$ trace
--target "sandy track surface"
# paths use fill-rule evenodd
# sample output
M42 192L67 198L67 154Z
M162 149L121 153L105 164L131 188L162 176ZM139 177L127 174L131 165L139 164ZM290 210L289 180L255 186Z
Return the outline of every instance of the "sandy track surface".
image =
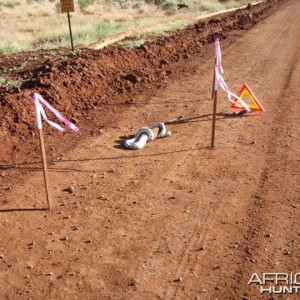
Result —
M51 211L1 211L0 277L2 282L1 299L258 299L297 299L298 294L278 295L260 294L258 285L247 285L252 273L277 272L299 272L300 262L299 140L300 26L300 7L297 0L289 0L274 4L265 18L248 30L231 30L221 42L226 80L232 90L237 91L243 83L247 82L266 110L265 114L255 113L234 118L225 94L220 91L216 132L216 149L210 150L212 100L211 94L214 48L213 43L202 44L200 52L192 53L170 64L164 75L126 90L121 93L104 97L96 107L81 115L69 108L71 101L64 106L49 92L49 98L83 126L81 135L75 136L70 133L58 137L52 129L46 131L47 150L49 154L51 191L54 207ZM36 138L30 136L30 129L23 127L25 138L8 136L9 129L4 132L4 147L14 150L3 154L1 181L2 209L31 207L40 208L45 206L44 192L37 145L32 146ZM172 132L172 137L155 140L139 151L124 150L120 143L140 127L149 125L162 120ZM90 84L89 90L100 98L95 85ZM3 94L8 102L19 95ZM18 97L29 96L31 90L26 90ZM77 84L70 93L79 92ZM66 91L59 94L68 97Z

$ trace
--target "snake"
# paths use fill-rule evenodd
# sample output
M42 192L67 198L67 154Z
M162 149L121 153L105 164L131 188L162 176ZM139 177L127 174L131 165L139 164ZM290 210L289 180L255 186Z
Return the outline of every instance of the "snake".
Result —
M135 135L132 139L125 140L124 144L125 148L135 150L139 150L143 148L148 142L152 141L156 138L161 137L167 137L171 135L171 131L167 131L165 126L163 122L158 122L154 124L149 128L147 127L143 127L138 130ZM154 128L158 128L158 133L156 137L152 129L156 129Z

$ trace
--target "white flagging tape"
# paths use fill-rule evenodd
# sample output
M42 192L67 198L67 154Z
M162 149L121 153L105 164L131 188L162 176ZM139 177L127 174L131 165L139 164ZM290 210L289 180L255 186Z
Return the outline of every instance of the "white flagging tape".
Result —
M151 130L158 127L159 131L157 137L166 137L171 135L171 132L166 130L165 124L161 123L155 123L155 124L150 127L152 128L144 127L140 128L135 135L136 136L132 139L127 140L124 142L124 146L129 149L135 150L139 150L143 148L146 144L146 143L154 140L155 138L154 132Z
M224 71L222 67L222 59L220 43L219 39L216 39L215 44L215 51L216 65L219 66L220 71L223 75Z
M42 128L42 117L50 125L62 132L64 132L66 128L64 128L58 124L48 119L44 109L42 105L43 105L49 109L57 118L67 126L71 128L73 131L78 132L79 128L74 124L64 117L53 107L40 95L38 93L34 93L33 96L33 101L35 105L36 119L36 123L39 130L43 129Z
M215 66L215 83L214 90L217 91L219 85L227 94L228 99L231 103L235 103L237 106L240 105L240 107L244 107L246 111L250 112L251 110L247 104L239 97L230 91L221 73L222 73L223 75L224 71L221 64L222 60L221 50L220 43L219 39L216 39L215 44L216 65ZM236 100L240 100L238 104ZM231 98L233 97L234 99Z

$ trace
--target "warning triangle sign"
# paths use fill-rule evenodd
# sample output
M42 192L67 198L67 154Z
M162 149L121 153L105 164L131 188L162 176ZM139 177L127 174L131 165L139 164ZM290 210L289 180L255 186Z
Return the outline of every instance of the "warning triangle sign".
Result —
M238 94L238 97L245 102L252 111L259 111L263 112L265 111L261 104L260 104L258 100L250 89L248 85L245 83L240 90ZM233 108L242 110L246 109L240 104L240 100L238 99L237 98L235 103L232 103L231 108Z

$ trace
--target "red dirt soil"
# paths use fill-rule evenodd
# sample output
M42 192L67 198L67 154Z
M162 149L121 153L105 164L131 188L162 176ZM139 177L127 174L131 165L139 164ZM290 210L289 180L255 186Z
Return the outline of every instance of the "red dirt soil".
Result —
M24 82L19 90L0 88L1 113L0 204L0 271L2 282L0 299L259 299L298 299L299 294L280 295L260 294L259 285L247 283L254 272L260 275L267 272L298 273L300 268L299 183L299 144L300 28L300 8L298 0L270 1L205 20L187 28L161 37L154 37L138 49L130 49L115 45L99 50L82 49L73 57L68 49L22 53L7 57L0 56L0 76ZM219 95L215 150L210 150L212 100L211 94L214 54L214 41L218 36L221 40L225 78L232 91L237 91L245 81L262 103L267 112L233 116L223 91ZM53 210L43 211L46 205L34 111L31 95L37 91L81 129L79 134L57 132L44 123ZM172 132L172 137L155 140L139 151L124 150L122 142L142 126L147 126L162 120Z

